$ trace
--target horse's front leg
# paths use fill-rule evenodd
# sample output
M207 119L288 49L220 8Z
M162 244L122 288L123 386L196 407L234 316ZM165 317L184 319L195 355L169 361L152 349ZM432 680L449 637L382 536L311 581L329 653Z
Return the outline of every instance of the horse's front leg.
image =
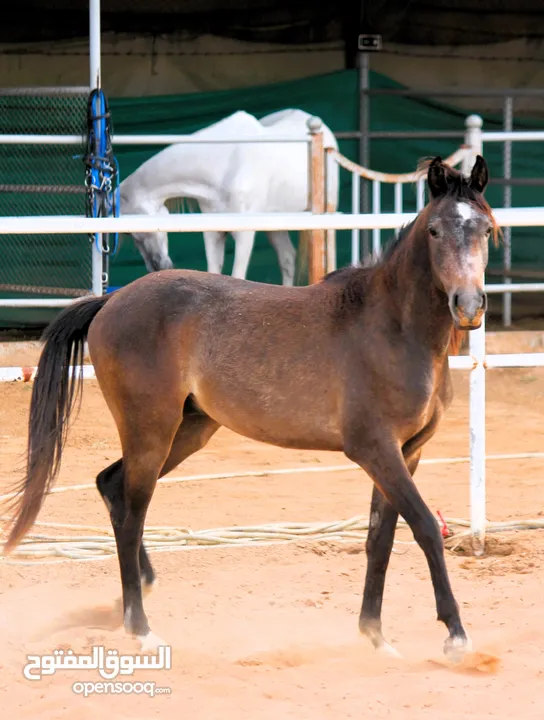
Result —
M367 561L366 577L359 623L360 631L368 637L376 648L397 656L400 654L385 641L382 632L381 612L386 574L394 541L394 537L398 518L398 513L375 484L373 490L366 547ZM408 470L413 477L420 461L422 447L432 436L435 432L442 414L441 409L437 409L430 422L403 446L403 454Z
M383 636L381 614L386 574L393 546L395 533L398 517L398 513L375 484L373 489L369 521L369 527L366 544L367 566L362 606L359 621L360 632L370 639L375 648L386 652L392 655L399 656L398 652L386 642ZM421 454L420 450L407 458L407 467L412 476L417 468Z
M397 651L386 642L382 633L381 613L386 574L391 554L398 517L398 513L383 495L378 488L374 486L372 496L368 531L366 543L367 566L362 605L359 620L359 630L369 638L375 648L393 655L398 655Z
M367 601L362 612L363 631L370 636L376 646L384 645L380 626L376 622L381 612L381 598L386 567L385 558L390 554L396 521L395 514L400 514L411 528L415 539L425 554L430 571L435 595L438 619L445 624L450 632L443 651L454 660L458 660L468 648L469 642L461 622L458 606L452 591L445 562L442 536L437 522L421 497L414 483L408 466L398 445L393 438L386 439L383 433L372 433L372 438L367 435L362 441L360 437L348 439L345 446L345 455L366 471L373 481L377 490L388 503L376 500L374 507L382 512L376 530L371 534L370 547L373 559L367 572ZM372 574L369 580L368 571Z

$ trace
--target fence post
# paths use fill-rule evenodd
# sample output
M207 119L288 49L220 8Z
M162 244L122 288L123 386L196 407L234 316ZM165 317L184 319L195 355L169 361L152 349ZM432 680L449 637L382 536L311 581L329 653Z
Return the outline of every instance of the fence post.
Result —
M101 87L101 33L100 0L90 0L89 5L89 60L90 86L91 90ZM95 295L102 295L104 290L103 275L103 256L101 251L102 245L102 235L97 233L92 236L91 252L92 254L92 290Z
M337 198L330 198L330 180L331 174L337 171L336 160L328 150L324 152L325 162L324 192L325 194L325 213L334 213L337 209ZM330 229L325 231L326 235L325 241L326 247L326 272L329 273L335 271L337 266L336 230Z
M478 115L474 114L467 117L465 121L465 145L469 147L470 153L468 157L463 162L462 170L465 174L469 174L474 164L478 154L482 155L483 150L482 133L483 119Z
M352 184L352 214L360 215L360 201L361 197L360 188L360 175L356 172L351 172ZM352 229L351 234L351 264L355 266L359 264L361 259L360 244L360 232L356 229Z
M503 175L506 180L510 180L512 176L512 141L505 141L503 145ZM510 227L505 227L504 232L504 270L510 274L512 261L511 248L511 243L512 231ZM503 119L504 117L503 127L504 131L508 132L513 130L513 97L509 96L504 99ZM512 323L512 293L505 293L503 296L503 325L508 328ZM509 184L504 186L503 193L503 208L511 207L512 201L512 186ZM511 274L503 278L504 284L510 284L512 281Z
M485 314L480 328L469 332L469 352L476 364L470 375L469 425L470 439L470 492L472 547L475 555L483 555L485 546L486 512L486 475L485 454L486 450L485 433L485 318ZM465 144L470 147L470 154L463 166L464 173L468 175L472 169L477 155L482 155L482 118L476 114L466 118Z
M311 136L311 150L310 154L311 162L311 190L310 209L313 214L323 214L325 210L324 183L325 177L325 165L322 121L315 116L308 119L308 126ZM309 258L309 284L319 282L326 273L325 230L319 229L310 231Z

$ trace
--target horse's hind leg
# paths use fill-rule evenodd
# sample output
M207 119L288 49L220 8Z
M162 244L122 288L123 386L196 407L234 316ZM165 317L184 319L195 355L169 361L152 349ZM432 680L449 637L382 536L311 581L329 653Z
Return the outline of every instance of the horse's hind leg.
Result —
M207 261L207 271L211 273L221 274L223 269L224 263L226 239L226 233L210 231L203 233L204 237L205 252Z
M275 250L278 258L282 276L282 284L285 286L292 286L294 282L296 258L296 252L289 235L288 231L271 231L267 233L269 241Z
M122 460L119 460L99 474L97 478L97 486L109 510L112 523L117 540L123 587L123 603L125 614L125 626L127 630L139 636L143 647L152 647L154 640L149 631L149 626L141 603L142 589L149 591L155 580L155 574L140 535L138 557L140 581L140 591L134 579L134 572L130 574L131 583L126 584L121 557L122 552L127 555L126 560L130 566L135 562L134 552L131 559L125 545L126 541L119 528L124 523L127 516L127 504L125 500L125 473ZM190 407L176 433L167 458L158 474L159 478L164 476L189 456L203 447L220 426L205 414L194 411ZM143 518L141 528L143 533Z
M232 277L244 279L247 277L247 273L255 240L255 231L238 231L232 233L235 243L235 253L232 273Z
M157 428L158 432L152 432L150 427L137 428L131 425L130 431L121 435L123 454L124 478L124 502L112 507L111 518L116 540L123 593L124 626L127 631L140 639L143 649L151 649L162 643L151 634L147 618L143 608L141 573L139 560L141 543L146 514L161 469L168 456L176 429L161 423L162 427Z
M360 631L370 639L375 648L396 656L400 654L385 641L382 632L381 613L386 574L393 546L394 538L398 517L398 513L383 495L378 488L374 486L372 495L369 526L366 544L367 566L362 607L359 620ZM407 463L409 471L413 475L418 465L421 454L419 450Z
M124 492L124 471L122 458L100 472L96 479L97 488L109 512L113 524L115 519L122 516L125 507ZM155 574L143 543L140 544L139 557L139 561L143 593L147 594L155 581Z

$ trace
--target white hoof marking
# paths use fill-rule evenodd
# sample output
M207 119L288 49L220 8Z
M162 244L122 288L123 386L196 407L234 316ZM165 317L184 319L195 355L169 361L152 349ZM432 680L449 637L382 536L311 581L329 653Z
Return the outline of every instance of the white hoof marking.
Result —
M458 636L450 638L446 641L445 650L445 654L450 661L457 663L461 661L466 654L472 651L472 641L467 637L467 639Z
M137 636L137 638L140 642L142 652L150 652L148 651L156 652L158 648L162 646L166 647L167 643L154 633L150 631L147 635L143 636Z
M402 655L396 648L385 642L376 649L382 654L401 659L404 657Z

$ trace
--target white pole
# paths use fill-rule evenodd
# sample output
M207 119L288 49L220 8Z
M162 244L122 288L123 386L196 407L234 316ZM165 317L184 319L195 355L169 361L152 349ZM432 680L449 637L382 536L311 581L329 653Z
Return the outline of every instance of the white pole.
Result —
M206 145L237 144L272 144L283 143L308 145L312 142L308 138L289 135L270 135L238 137L206 138L198 136L174 134L146 135L135 134L133 135L116 135L111 137L112 144L126 146L153 145L192 144ZM0 145L7 145L14 144L21 145L78 145L81 141L81 135L13 134L0 134Z
M394 184L394 213L399 214L403 213L403 190L402 183L398 182Z
M505 141L503 151L503 174L505 179L511 179L512 175L512 145L511 141ZM510 273L512 256L511 249L511 228L507 227L504 231L504 269ZM513 125L513 97L506 97L504 104L504 131L512 131ZM510 327L512 323L512 295L508 293L503 296L503 323L505 327ZM512 203L512 185L505 185L503 191L503 207L510 207ZM511 283L511 277L504 277L504 284Z
M319 215L309 212L287 213L194 213L163 215L123 215L119 217L90 218L83 216L0 216L0 234L52 234L79 233L86 234L100 232L116 233L191 232L232 232L248 230L263 231L321 229L325 230L378 229L384 230L397 229L410 222L416 217L415 213L346 214L338 212ZM544 208L494 209L494 215L500 226L523 227L544 227ZM519 288L529 288L529 284L524 283L519 285L512 284L512 290ZM537 282L530 291L539 291ZM495 286L489 285L490 293Z
M100 9L100 0L89 0L89 54L90 86L91 90L101 87L101 42ZM103 295L103 281L102 283L103 261L102 254L97 245L102 245L102 234L94 235L92 246L92 290L95 295Z
M465 133L465 144L469 147L471 152L466 159L466 165L463 161L463 172L469 175L478 154L482 155L483 151L482 131L483 121L480 116L475 114L467 117L465 121L466 130Z
M424 179L420 178L417 182L416 189L416 208L418 213L424 208L425 204L424 191L425 193L425 186Z
M470 444L470 493L471 515L471 529L473 536L473 550L476 555L483 554L485 542L486 514L485 433L485 394L486 372L484 363L485 357L485 317L480 329L470 332L470 346L469 353L478 363L471 373L470 378L470 397L469 420Z
M359 265L361 257L360 248L360 231L355 228L351 230L351 265ZM352 173L352 214L360 214L360 176L356 173Z
M90 74L90 88L93 89L101 87L101 33L100 0L89 0L89 52Z
M372 210L373 214L380 214L381 210L381 185L380 181L374 180L372 182ZM372 252L373 260L378 260L381 256L381 233L380 229L376 228L372 232Z
M478 362L470 376L469 423L470 441L470 487L471 525L473 549L475 555L483 555L485 543L486 515L485 430L485 317L480 328L469 333L469 354ZM470 159L463 171L469 174L478 155L482 155L482 118L477 115L471 115L466 120L466 129L465 142L471 149Z

